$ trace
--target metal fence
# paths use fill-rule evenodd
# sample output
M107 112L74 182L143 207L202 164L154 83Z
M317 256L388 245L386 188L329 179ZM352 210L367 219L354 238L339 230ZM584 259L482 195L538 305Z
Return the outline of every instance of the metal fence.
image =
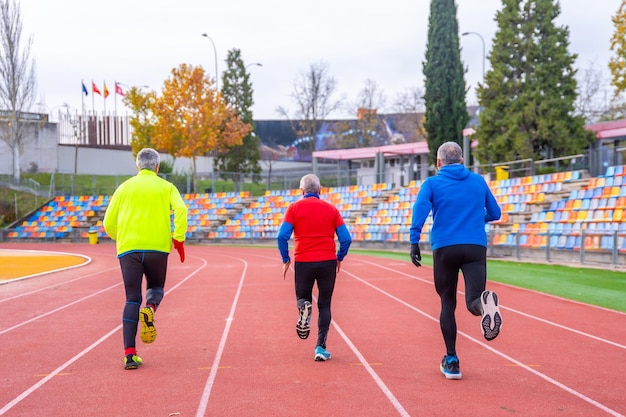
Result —
M488 244L487 253L489 259L498 260L560 264L561 265L599 267L609 269L626 269L626 233L617 231L600 233L583 231L579 233L562 234L542 233L537 234L543 242L534 246L524 242L520 233L512 234L514 238L504 242L497 242L497 236L502 232L493 230L488 233ZM386 233L384 229L370 240L354 240L351 248L378 249L408 253L410 246L407 233ZM260 245L275 246L275 234L268 233L261 237L239 238L235 239L192 237L187 239L188 244L217 244ZM60 242L89 243L87 228L76 228L66 237L58 240L53 234L39 239L27 238L10 240L20 242ZM0 231L0 241L7 241L9 230L4 229ZM424 254L432 250L428 242L420 242ZM100 236L99 243L106 244L114 243L108 238ZM393 240L392 235L397 236Z

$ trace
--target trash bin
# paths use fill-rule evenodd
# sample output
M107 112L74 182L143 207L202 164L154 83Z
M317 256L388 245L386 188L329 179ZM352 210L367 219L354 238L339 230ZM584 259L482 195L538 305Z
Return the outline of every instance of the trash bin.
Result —
M509 167L507 166L497 166L495 167L496 175L496 180L501 181L499 180L504 180L509 179L509 172L507 171Z
M98 244L98 236L97 229L94 227L90 227L88 231L89 244L93 245Z

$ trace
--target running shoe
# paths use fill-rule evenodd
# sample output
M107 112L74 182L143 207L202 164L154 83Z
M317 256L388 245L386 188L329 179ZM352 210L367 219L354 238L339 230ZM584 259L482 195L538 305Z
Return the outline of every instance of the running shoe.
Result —
M135 354L130 354L125 356L124 361L124 365L127 370L133 369L137 369L138 367L142 365L142 359L138 356Z
M310 331L310 322L311 318L312 306L309 301L304 301L299 310L299 318L296 326L296 330L298 335L301 339L307 339L309 335Z
M463 377L460 371L459 359L456 355L452 356L448 355L445 355L442 360L440 365L440 369L442 373L447 379L455 380L459 380Z
M321 346L317 346L315 350L315 355L314 357L315 361L326 361L330 359L331 359L331 353Z
M502 326L502 318L499 310L497 294L491 291L484 291L481 295L481 303L483 312L482 316L481 325L482 331L485 339L490 341L496 338L500 333Z
M140 310L139 316L142 327L141 330L140 337L143 343L153 343L157 336L157 332L154 323L154 310L150 307L145 307Z

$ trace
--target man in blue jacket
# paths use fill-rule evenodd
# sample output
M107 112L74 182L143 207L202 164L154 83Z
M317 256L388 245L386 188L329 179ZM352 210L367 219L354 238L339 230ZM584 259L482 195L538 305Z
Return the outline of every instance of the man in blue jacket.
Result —
M447 142L438 147L437 160L438 175L426 179L422 184L413 208L410 236L411 249L410 256L414 265L419 267L421 258L419 242L423 225L432 210L433 222L430 239L433 255L434 285L441 301L440 324L447 352L441 361L440 370L447 379L461 379L459 360L456 353L456 341L457 329L455 317L458 272L462 271L465 282L465 299L467 308L473 315L481 316L481 326L485 340L492 340L499 335L502 325L502 318L499 311L497 295L491 291L486 291L486 260L487 240L484 223L500 219L501 209L484 179L479 175L471 172L463 166L462 148L455 142Z

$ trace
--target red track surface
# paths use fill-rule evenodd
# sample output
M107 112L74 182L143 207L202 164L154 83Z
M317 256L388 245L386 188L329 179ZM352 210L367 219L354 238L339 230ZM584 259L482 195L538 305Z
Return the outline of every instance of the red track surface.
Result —
M316 326L314 319L311 337L303 342L295 334L297 314L291 271L283 282L279 254L276 248L188 246L186 263L181 265L176 255L171 256L166 295L156 316L158 338L152 345L137 345L145 364L138 370L124 371L121 326L124 293L113 245L71 245L1 244L0 248L52 250L89 255L94 261L83 267L0 285L0 416L353 416L482 416L486 415L563 416L623 416L626 412L626 385L622 376L626 351L626 315L491 282L487 286L499 294L504 321L503 332L494 342L483 341L478 319L466 311L461 294L457 310L459 334L457 348L463 374L462 381L448 381L439 373L439 363L445 351L438 323L439 302L432 284L432 270L406 262L349 254L340 273L333 302L333 323L327 345L334 358L325 363L313 361Z

